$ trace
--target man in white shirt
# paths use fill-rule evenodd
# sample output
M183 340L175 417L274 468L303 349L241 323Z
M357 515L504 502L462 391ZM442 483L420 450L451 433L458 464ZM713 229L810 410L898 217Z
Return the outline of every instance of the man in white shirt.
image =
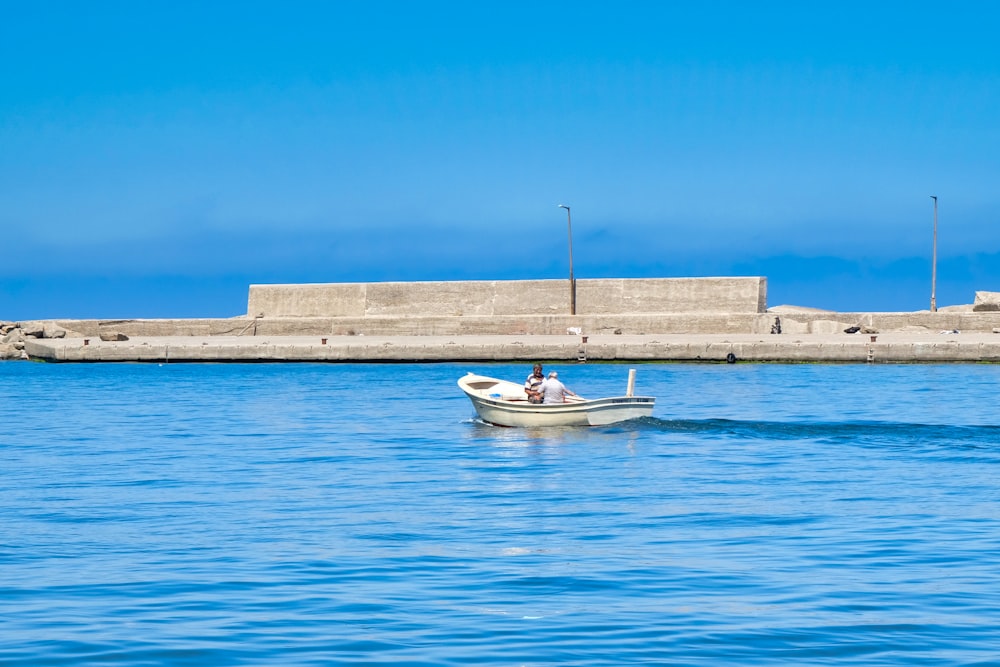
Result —
M575 393L566 388L562 382L558 380L558 375L556 371L551 371L548 375L547 379L541 384L540 390L543 396L543 404L564 403L566 395L575 396Z

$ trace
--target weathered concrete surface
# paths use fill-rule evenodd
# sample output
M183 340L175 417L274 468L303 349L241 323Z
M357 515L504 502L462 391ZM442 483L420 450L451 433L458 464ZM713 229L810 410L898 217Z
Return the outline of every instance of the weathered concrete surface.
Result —
M650 361L725 362L731 352L738 361L771 362L917 363L926 362L1000 362L1000 333L899 333L869 335L853 334L805 335L704 334L694 335L589 335L585 344L582 336L569 335L457 336L291 336L131 337L128 341L108 342L92 338L26 339L25 350L33 358L54 361L138 361L166 363L188 361L436 362L445 361Z
M1000 311L1000 292L976 291L973 307L973 312L991 312Z
M721 360L731 353L741 360L776 361L996 361L1000 311L991 308L998 293L976 292L976 305L943 307L937 312L840 313L784 305L767 310L765 278L581 279L577 284L577 315L568 314L568 281L477 281L250 286L249 316L212 319L56 320L0 324L0 359L31 357L53 360L216 361L244 360L399 361L575 359L580 355L595 360ZM581 353L581 334L590 341ZM878 335L874 344L864 336Z
M906 331L932 333L941 331L988 332L1000 327L1000 312L977 312L843 313L824 311L775 311L766 313L685 313L578 315L452 316L284 317L197 319L59 320L51 322L50 331L64 330L67 337L96 337L104 333L122 333L128 336L241 336L370 335L401 336L422 335L563 335L570 328L579 328L585 334L615 333L643 335L654 334L768 334L777 316L785 334L837 334L854 325L880 332ZM32 326L44 337L45 322L35 322Z
M465 281L250 285L248 302L248 317L279 317L494 317L564 315L569 313L570 293L568 280L511 280L507 281ZM766 277L719 277L715 278L586 279L576 280L576 315L695 313L755 314L766 311Z

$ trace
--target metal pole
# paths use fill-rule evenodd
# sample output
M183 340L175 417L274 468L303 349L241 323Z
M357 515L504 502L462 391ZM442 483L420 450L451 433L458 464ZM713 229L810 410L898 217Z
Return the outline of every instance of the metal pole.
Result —
M569 274L570 296L570 311L571 315L576 315L576 290L573 267L572 232L570 207L565 205L559 204L559 208L565 208L567 212L568 236L569 260Z
M933 245L932 258L932 279L930 303L930 308L931 312L937 312L936 301L936 273L937 251L937 238L938 216L938 200L937 196L930 196L934 201Z

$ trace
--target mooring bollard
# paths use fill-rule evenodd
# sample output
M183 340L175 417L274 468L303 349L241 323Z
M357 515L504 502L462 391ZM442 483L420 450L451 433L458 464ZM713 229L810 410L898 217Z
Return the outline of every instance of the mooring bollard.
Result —
M321 338L321 343L322 345L326 345L327 343L327 338Z
M90 342L90 339L86 338L83 339L83 344L84 346L88 346Z

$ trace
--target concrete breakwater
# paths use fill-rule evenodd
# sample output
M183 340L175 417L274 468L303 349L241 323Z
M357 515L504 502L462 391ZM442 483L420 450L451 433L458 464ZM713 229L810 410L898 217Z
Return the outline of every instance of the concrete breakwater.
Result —
M575 315L568 312L567 281L504 281L250 286L247 315L232 318L182 319L62 320L0 323L0 359L32 359L54 361L342 361L692 361L847 362L1000 362L1000 293L976 293L976 304L909 313L839 313L805 308L767 307L765 278L703 278L699 279L579 280Z
M895 363L928 362L1000 362L1000 333L896 333L880 334L802 335L706 334L612 335L468 336L215 336L137 337L122 341L79 338L27 340L24 347L29 358L59 362L96 362L129 361L166 363L189 362L276 362L299 361L324 362L531 362L537 360L567 362L766 362Z

